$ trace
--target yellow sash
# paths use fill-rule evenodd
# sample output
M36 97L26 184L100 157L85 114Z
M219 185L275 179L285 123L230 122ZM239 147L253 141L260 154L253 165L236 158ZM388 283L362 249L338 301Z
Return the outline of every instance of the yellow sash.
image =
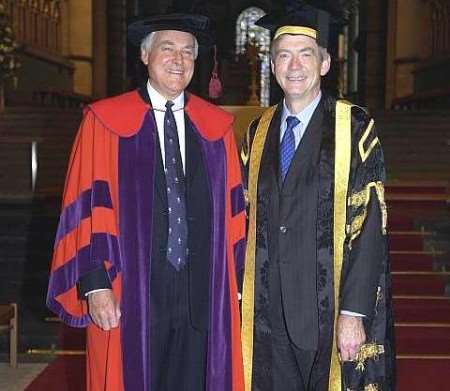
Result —
M347 214L347 202L348 182L350 173L351 151L351 112L352 104L345 101L337 101L336 108L335 133L335 159L334 182L334 224L333 229L334 241L334 326L331 363L329 377L329 391L341 391L342 382L341 375L341 368L337 350L336 337L336 324L339 311L339 304L340 284L344 249L344 245L346 234L345 230Z
M251 148L248 177L249 222L245 260L245 269L243 285L242 310L242 349L244 368L245 391L250 391L252 383L253 355L254 312L254 293L255 271L256 239L256 221L257 189L259 172L261 159L267 134L276 106L272 106L268 110L264 112L259 122Z

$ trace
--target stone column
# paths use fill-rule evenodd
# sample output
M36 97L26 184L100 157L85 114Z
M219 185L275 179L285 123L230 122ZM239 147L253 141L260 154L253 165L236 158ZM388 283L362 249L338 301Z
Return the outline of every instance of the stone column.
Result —
M74 81L74 92L85 95L93 95L93 37L92 0L87 0L79 1L69 0L68 5L70 19L69 32L69 51L68 58L75 64Z
M107 0L93 0L93 45L95 49L93 59L93 97L96 99L106 97L107 93L108 71L108 52L107 13Z
M388 0L367 0L362 3L360 28L361 36L366 38L361 46L365 47L365 56L363 60L364 64L361 68L363 72L361 80L364 89L365 103L371 110L385 107L385 81L386 73L385 69L386 59L386 40Z
M126 36L127 20L127 0L109 0L107 10L108 31L107 48L107 64L108 90L107 92L109 96L121 93L126 90L128 85L126 68L127 52L127 40Z

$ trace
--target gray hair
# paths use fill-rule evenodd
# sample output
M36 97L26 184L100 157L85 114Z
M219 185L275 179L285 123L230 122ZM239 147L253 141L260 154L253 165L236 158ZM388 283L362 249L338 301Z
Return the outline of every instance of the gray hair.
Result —
M327 48L321 47L323 46L318 46L319 50L319 58L322 63L324 61L330 56L328 51ZM271 42L270 48L270 52L271 60L273 61L275 57L275 48L279 40L282 35L281 35L275 39Z
M159 31L154 31L149 34L141 41L141 45L140 46L141 52L145 52L149 53L152 49L152 48L156 35ZM198 55L198 43L197 38L193 35L192 34L194 41L194 59L196 59Z

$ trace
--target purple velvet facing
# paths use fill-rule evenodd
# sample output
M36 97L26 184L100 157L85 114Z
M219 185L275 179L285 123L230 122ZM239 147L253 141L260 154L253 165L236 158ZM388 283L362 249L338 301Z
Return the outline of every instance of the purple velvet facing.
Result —
M233 217L240 213L241 212L245 209L245 201L244 196L243 187L241 184L236 186L231 190L231 212Z
M117 237L106 233L97 233L91 235L91 243L78 251L75 257L51 273L49 281L49 287L47 295L47 306L66 323L73 327L86 327L90 320L88 315L78 318L71 315L66 312L56 298L76 285L81 275L92 271L99 267L105 260L109 260L113 265L108 272L112 281L120 270L120 264Z
M156 126L152 113L149 111L146 115L141 129L136 135L129 138L121 138L119 146L119 195L120 215L119 220L120 234L120 245L122 260L121 345L122 343L124 389L129 390L150 390L150 370L149 333L150 310L149 306L150 288L150 263L152 228L152 214L155 162L154 146L155 148Z
M121 334L124 384L125 390L150 390L150 351L149 334L150 310L149 306L150 286L150 256L151 252L153 191L154 185L156 123L149 111L139 132L133 137L120 139L119 150L119 165L120 245L122 264L122 303ZM212 142L199 138L212 188L212 207L213 215L210 270L210 297L207 378L207 391L231 390L232 373L231 358L231 325L226 246L225 217L225 200L226 156L223 141Z
M233 248L235 264L236 271L241 271L244 267L245 250L246 242L245 238L243 238L234 244Z
M98 180L92 183L92 188L82 192L78 199L74 201L63 210L61 214L56 235L55 243L55 247L62 238L78 226L81 220L90 216L91 216L91 212L94 207L99 207L112 208L112 203L109 188L107 182Z
M201 147L206 164L212 192L212 213L213 217L211 249L210 274L210 297L207 370L206 387L207 391L231 390L232 374L231 351L231 318L229 296L229 285L227 263L225 221L225 188L227 171L226 170L226 156L225 147L222 140L210 142L201 138Z

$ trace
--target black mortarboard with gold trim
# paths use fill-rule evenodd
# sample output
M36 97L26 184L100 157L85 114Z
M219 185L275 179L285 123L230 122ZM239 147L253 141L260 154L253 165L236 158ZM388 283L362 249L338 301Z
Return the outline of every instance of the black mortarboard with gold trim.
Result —
M169 14L155 15L133 23L128 26L128 38L134 45L139 46L144 38L149 34L156 31L171 30L181 31L190 33L195 36L200 46L208 47L213 45L213 35L210 30L210 21L208 17L200 15L175 13Z
M258 20L255 24L271 31L274 40L283 34L305 35L316 40L319 46L328 47L329 29L331 18L330 14L324 10L316 8L302 1L291 1L290 5L286 6L284 12L275 12L264 16Z

